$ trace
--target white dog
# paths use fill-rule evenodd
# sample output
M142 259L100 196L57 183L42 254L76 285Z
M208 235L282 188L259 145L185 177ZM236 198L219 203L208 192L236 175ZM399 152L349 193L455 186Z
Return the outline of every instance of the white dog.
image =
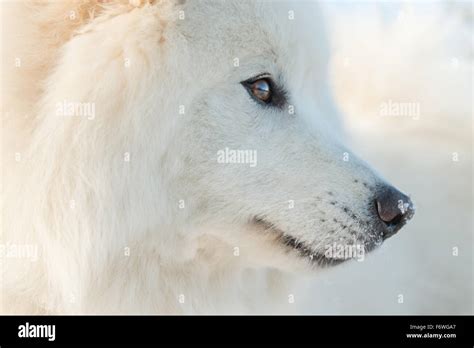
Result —
M2 4L9 37L4 39L4 142L2 163L4 195L2 237L3 312L52 313L235 313L291 311L291 288L284 275L306 270L310 272L355 256L359 258L399 230L415 212L409 198L388 184L341 143L336 107L332 103L328 75L328 49L320 12L314 3L227 1L201 1L106 3L100 1Z

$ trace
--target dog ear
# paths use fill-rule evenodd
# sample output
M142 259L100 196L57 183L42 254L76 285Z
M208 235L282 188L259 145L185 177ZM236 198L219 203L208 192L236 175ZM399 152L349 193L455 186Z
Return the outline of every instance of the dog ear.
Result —
M2 34L2 73L5 84L9 86L8 96L9 104L16 105L11 107L19 112L20 106L35 104L40 96L41 90L40 83L46 79L60 62L61 57L68 50L73 48L66 48L76 37L86 33L100 30L104 31L102 37L108 40L122 30L106 23L115 21L116 25L120 25L119 17L135 17L134 23L131 28L140 32L141 46L146 45L152 41L162 43L166 41L164 31L178 14L175 5L179 5L180 1L146 0L75 0L61 1L23 0L16 2L6 2L1 4L2 21L8 29L8 35ZM95 50L103 44L98 41L90 49ZM23 95L17 95L16 90L26 91ZM16 62L21 62L21 70L15 66ZM150 37L146 37L147 31L151 32ZM29 113L29 110L21 110L22 113ZM143 19L144 23L139 22Z
M17 5L22 8L20 13L31 22L37 31L37 35L41 37L42 43L53 49L60 46L77 34L82 32L84 27L96 21L103 21L119 15L125 14L144 7L153 7L158 8L164 14L168 12L173 5L185 2L179 0L175 2L159 0L81 0L59 1L39 1L38 0L21 2Z
M170 17L174 5L180 3L180 1L175 2L159 0L84 0L54 1L26 0L15 3L2 4L2 9L19 19L17 24L9 22L9 32L14 34L18 32L17 40L23 40L27 47L32 47L26 55L36 56L40 54L42 63L46 58L52 58L58 50L62 46L74 36L83 32L87 28L95 23L105 21L114 17L145 8L155 8L157 14L161 14L159 19L162 25L166 23L165 17ZM51 59L46 59L48 63Z
M160 76L169 68L167 44L176 38L172 24L178 12L174 4L168 1L132 1L107 3L96 1L89 3L90 7L80 7L81 19L76 21L84 24L75 29L70 38L59 47L56 59L47 69L51 72L46 74L45 82L49 87L41 98L41 115L55 115L54 106L60 100L94 103L98 117L95 122L81 122L77 119L66 119L63 123L72 124L76 127L92 127L113 117L120 118L119 111L129 110L130 105L141 105L137 100L147 97Z

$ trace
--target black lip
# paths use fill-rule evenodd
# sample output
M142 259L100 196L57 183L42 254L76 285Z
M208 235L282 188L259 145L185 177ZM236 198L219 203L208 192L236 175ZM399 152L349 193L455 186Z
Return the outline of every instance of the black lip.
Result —
M313 250L303 242L285 233L273 224L259 217L254 217L253 223L261 226L268 230L272 230L279 234L278 240L285 246L292 251L297 252L302 257L308 259L310 263L323 268L328 267L335 266L351 259L352 258L330 258L320 252ZM366 253L372 250L378 245L375 243L370 243L364 247Z
M345 259L329 258L324 255L309 248L302 242L297 240L293 237L283 234L280 238L282 243L290 247L294 250L298 252L301 256L309 259L311 263L316 264L321 267L325 267L334 266L340 264L350 259Z

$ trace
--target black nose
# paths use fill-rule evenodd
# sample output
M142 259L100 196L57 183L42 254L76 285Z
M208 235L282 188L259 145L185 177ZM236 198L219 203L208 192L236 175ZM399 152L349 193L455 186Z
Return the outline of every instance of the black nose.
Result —
M414 209L413 204L410 198L391 186L384 186L378 190L375 201L376 209L378 216L385 226L384 233L384 237L385 239L396 233L414 214Z

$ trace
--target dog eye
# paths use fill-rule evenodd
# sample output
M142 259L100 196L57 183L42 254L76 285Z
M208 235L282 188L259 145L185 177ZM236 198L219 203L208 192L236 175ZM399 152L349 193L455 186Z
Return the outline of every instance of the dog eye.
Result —
M250 85L250 90L253 96L262 101L268 104L271 100L272 94L271 85L268 79L259 79L255 81Z
M252 97L263 103L268 104L272 103L273 91L273 83L270 78L266 77L255 78L241 82L247 89Z
M288 99L288 95L285 89L281 86L274 82L274 80L270 77L268 73L264 73L252 78L241 82L241 83L246 89L251 97L257 101L257 102L266 106L275 107L281 109L283 109L286 104L287 106Z

